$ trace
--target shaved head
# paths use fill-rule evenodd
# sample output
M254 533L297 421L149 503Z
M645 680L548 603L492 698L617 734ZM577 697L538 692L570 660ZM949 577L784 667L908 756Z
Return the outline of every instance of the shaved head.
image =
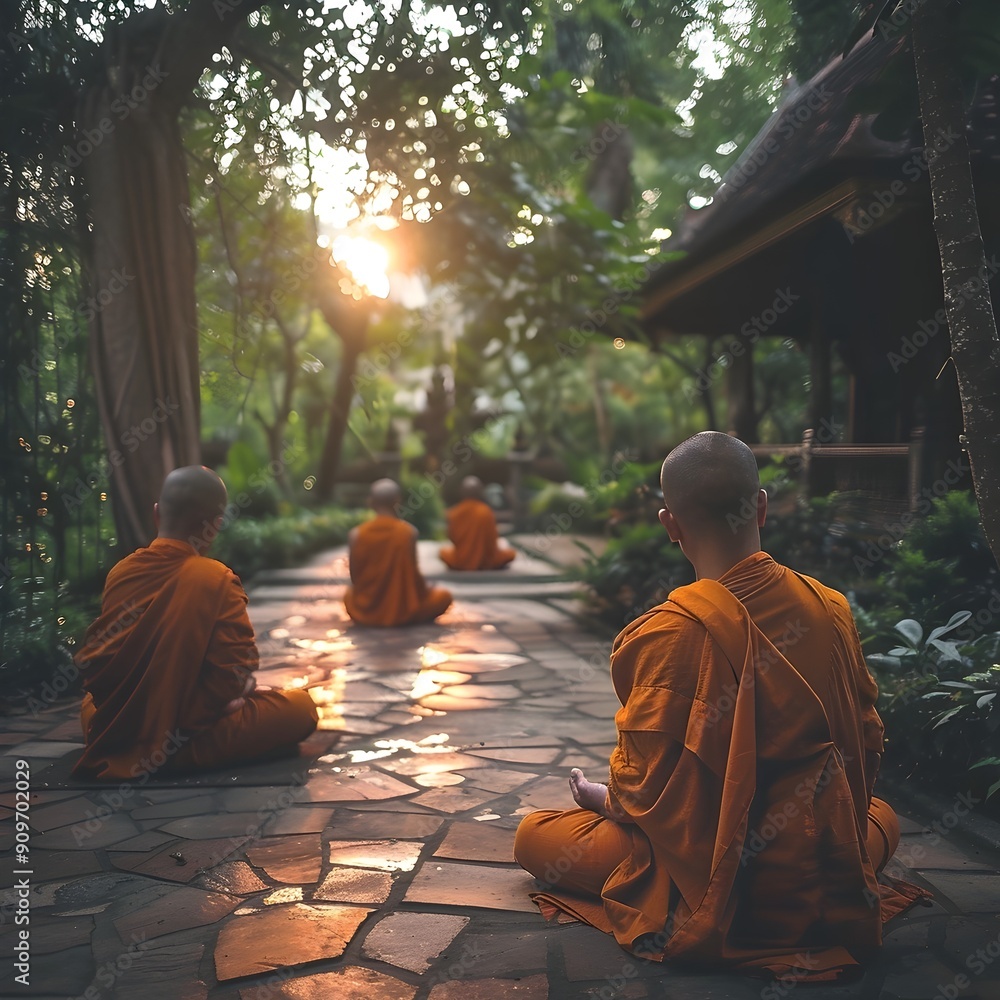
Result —
M481 499L483 492L483 483L477 476L467 476L462 480L461 487L461 494L463 498L472 499Z
M691 529L717 534L738 534L743 527L752 522L756 530L756 513L760 482L756 461L749 447L737 438L717 431L707 431L695 435L675 447L666 458L661 469L661 484L665 505L681 524Z
M369 497L371 506L377 510L384 509L391 509L402 500L402 492L397 482L389 478L384 478L376 481L371 485Z
M215 535L215 520L224 514L227 501L226 487L220 477L213 471L203 466L193 465L179 468L169 473L163 483L157 507L160 535L165 537L194 538L204 539L206 545Z

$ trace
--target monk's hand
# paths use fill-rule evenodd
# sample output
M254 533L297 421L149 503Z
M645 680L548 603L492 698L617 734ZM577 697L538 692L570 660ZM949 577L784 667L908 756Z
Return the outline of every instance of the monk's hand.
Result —
M230 700L223 708L221 716L226 716L242 709L245 703L245 698L241 697Z

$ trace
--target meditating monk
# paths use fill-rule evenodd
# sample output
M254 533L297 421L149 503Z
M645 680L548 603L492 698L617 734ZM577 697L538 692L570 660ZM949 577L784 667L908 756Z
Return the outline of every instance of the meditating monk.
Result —
M308 692L255 689L258 652L247 610L247 595L233 571L205 554L222 525L227 499L225 486L214 472L200 465L176 469L166 477L153 515L159 533L148 547L138 549L110 570L104 588L101 614L91 626L76 658L85 692L81 717L86 747L72 773L83 778L148 780L155 773L216 767L261 759L292 749L316 729L318 715Z
M443 614L452 602L452 593L441 587L429 587L419 570L417 560L417 529L397 515L396 510L402 498L398 484L393 479L381 479L372 484L369 500L376 517L353 529L349 536L349 564L351 583L344 595L345 608L352 620L361 625L394 627L428 622Z
M470 476L463 479L461 486L462 500L447 511L447 524L448 536L453 545L440 549L439 556L450 569L470 571L499 569L507 566L515 558L515 551L499 542L495 515L492 508L483 499L483 483L478 477Z
M836 979L869 957L880 944L883 923L925 893L914 886L875 878L898 844L899 828L893 809L872 794L881 754L883 726L874 708L878 690L865 664L849 605L843 595L776 563L759 545L768 506L752 452L741 441L717 432L703 432L680 444L665 460L660 478L665 502L658 519L696 569L697 583L673 591L668 600L623 629L611 653L612 682L622 707L616 712L617 746L611 755L608 785L590 781L576 768L569 781L578 809L530 813L516 831L515 859L546 886L534 897L546 915L567 914L613 934L623 947L647 958L735 968L794 981Z

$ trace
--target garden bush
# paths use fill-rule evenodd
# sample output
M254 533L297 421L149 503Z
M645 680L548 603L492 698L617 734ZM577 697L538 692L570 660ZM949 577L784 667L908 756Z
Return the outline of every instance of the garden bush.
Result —
M215 540L208 554L227 565L244 580L263 569L284 568L296 565L319 550L344 544L350 530L366 518L367 512L332 507L315 510L299 510L293 513L263 518L241 517L223 529Z

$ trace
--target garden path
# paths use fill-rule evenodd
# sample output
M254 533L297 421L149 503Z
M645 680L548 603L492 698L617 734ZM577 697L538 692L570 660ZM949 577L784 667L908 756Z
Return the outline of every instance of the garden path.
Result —
M559 1000L584 997L689 1000L784 1000L791 988L736 977L675 971L629 958L610 938L582 925L546 925L527 896L534 882L511 861L512 836L521 816L535 808L571 806L565 775L573 764L601 772L613 743L615 702L606 668L610 643L581 629L570 583L550 565L522 554L509 571L468 576L445 573L430 543L420 543L423 570L453 586L457 602L437 624L393 631L356 629L346 620L341 599L347 570L344 552L321 553L305 568L263 574L252 583L250 607L262 652L261 683L309 685L323 701L321 729L297 758L219 774L113 788L76 785L67 770L80 742L74 700L57 698L0 721L0 837L4 882L15 866L15 777L20 759L30 764L30 985L15 982L17 889L1 894L0 996L159 998L389 1000ZM1000 855L967 845L946 813L904 819L903 841L893 871L934 890L935 900L892 923L882 952L859 983L808 990L814 1000L1000 1000Z

